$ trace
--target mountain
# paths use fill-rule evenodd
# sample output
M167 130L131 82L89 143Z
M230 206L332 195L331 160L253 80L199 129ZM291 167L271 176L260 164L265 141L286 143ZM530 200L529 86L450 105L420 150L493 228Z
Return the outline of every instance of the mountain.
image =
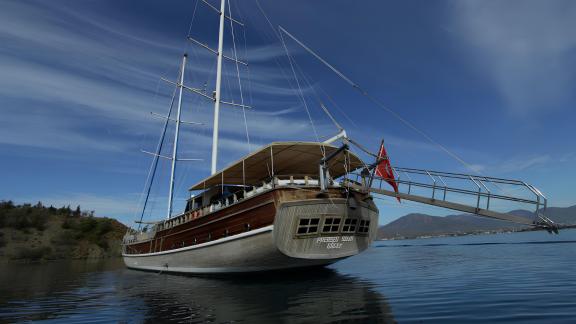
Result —
M576 205L569 207L565 208L555 207L549 207L544 214L555 222L559 224L568 225L576 225Z
M390 223L379 228L378 235L378 239L407 238L412 238L426 236L457 235L485 232L515 231L522 230L529 228L528 226L521 225L503 221L466 214L451 215L444 217L413 213L402 217ZM565 208L551 207L546 210L546 216L559 224L566 225L576 225L576 206ZM531 219L534 217L534 213L524 210L516 210L509 213Z

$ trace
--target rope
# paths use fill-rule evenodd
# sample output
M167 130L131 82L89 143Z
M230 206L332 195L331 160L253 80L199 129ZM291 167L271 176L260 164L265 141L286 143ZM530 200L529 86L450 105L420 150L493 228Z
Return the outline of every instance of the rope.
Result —
M256 0L256 3L260 12L266 20L274 36L270 38L269 39L281 41L280 35L277 32L274 27L264 10L262 8L258 0ZM284 79L287 81L289 88L295 92L297 91L295 85L293 85L284 68L276 57L274 57L274 62L280 71ZM269 35L262 33L263 36L269 37ZM260 31L256 29L256 32L260 33Z
M286 45L282 37L282 35L275 30L274 26L261 6L260 1L256 0L256 4L259 10L264 17L271 29L273 33L282 43L286 54L299 91L299 98L302 102L305 108L310 122L315 136L317 141L320 142L319 136L316 130L316 128L311 116L307 103L303 95L301 87L294 68L292 60ZM289 79L286 75L283 69L279 66L281 71L286 79L287 79L289 84L293 89L293 87ZM320 149L322 153L323 157L325 157L325 151L323 146L321 146ZM277 61L277 65L279 65Z
M298 93L307 113L309 120L316 138L317 142L320 142L319 136L318 134L314 123L309 109L306 101L303 94L300 83L295 70L293 62L287 47L282 36L280 33L281 40L287 56L290 64L291 69L297 85L299 92L300 93ZM321 145L321 150L324 157L325 153Z
M316 90L316 87L323 92L323 93L328 99L328 100L332 102L336 108L338 108L341 113L354 125L354 127L358 128L356 124L341 110L333 99L329 96L327 92L322 89L322 87L318 86L312 87L311 81L308 79L311 79L304 71L296 61L294 59L294 63L296 67L301 74L303 78L307 85L311 88L313 93L318 101L320 107L323 105L322 100L320 96Z
M396 112L388 107L382 102L368 93L367 91L354 82L333 66L321 57L315 52L292 35L282 27L279 25L280 35L283 33L291 38L303 48L351 86L371 101L378 107L388 112L403 123L403 124L419 134L431 143L437 146L446 153L467 168L473 172L478 173L473 167L457 155L449 150L444 146L430 137L430 136L405 119Z
M189 29L187 35L188 36L192 35L191 34L193 22L194 22L197 9L198 3L201 0L197 0L195 3L195 4L191 20L189 25Z
M250 65L246 66L246 67L248 79L248 90L250 102L251 105L254 105L253 97L252 82L251 78ZM244 56L246 59L248 55L247 50L247 43L246 30L247 29L243 28L244 44Z
M352 124L355 129L359 128L358 126L349 116L336 102L323 88L319 86L316 87L327 97L327 98L330 102L346 119Z
M275 40L281 41L281 38L279 34L275 29L273 25L265 12L262 8L258 0L256 0L256 3L261 13L266 20L274 36L272 39L273 41L275 36ZM279 69L291 90L296 91L295 87L288 76L286 71L285 71L283 66L282 66L277 58L273 58L276 65ZM258 30L255 31L259 32ZM269 35L264 35L267 36Z
M232 38L233 44L233 49L236 68L238 82L241 102L244 122L247 142L248 146L248 153L252 152L251 151L251 147L249 134L247 122L246 113L244 105L244 101L242 85L241 81L240 74L238 59L236 45L234 28L234 24L232 20L232 13L231 9L230 0L227 0L228 2L229 15L230 19L229 18L231 29Z
M155 176L159 159L159 157L155 156L152 164L147 175L143 191L139 200L139 205L141 204L144 196L144 192L146 191L146 196L143 203L142 212L139 220L140 222L143 220L148 203L152 186ZM157 145L156 153L160 154L167 129L169 122L168 118L164 125L159 141ZM190 36L195 18L197 10L198 1L196 1L194 7L193 13L190 22L188 31L187 36ZM177 90L177 87L176 87L172 96L169 110L168 117L170 117L173 107ZM157 81L157 88L154 97L155 99L159 89L160 81ZM184 49L184 53L188 46L188 42L185 42ZM138 229L139 231L141 227L143 225L139 222Z
M176 95L178 87L176 87L173 93L167 118L166 119L164 125L156 150L156 154L158 154L154 156L153 162L148 173L147 179L145 183L145 191L147 186L148 187L142 210L141 216L139 220L142 222L148 202L152 186L155 176L157 168L160 154L163 146L164 140L170 119L169 118L171 114L173 108ZM138 224L138 230L140 229L141 223ZM179 73L183 73L182 69Z
M252 107L254 103L253 98L252 87L252 83L250 70L250 66L249 63L246 67L248 83L248 92L250 104ZM247 39L246 28L244 25L244 28L241 28L243 34L244 48L244 57L247 63L248 54L247 47ZM236 9L241 21L246 21L245 17L242 13L242 9L241 11L242 6L239 6L235 3L237 5L237 9Z

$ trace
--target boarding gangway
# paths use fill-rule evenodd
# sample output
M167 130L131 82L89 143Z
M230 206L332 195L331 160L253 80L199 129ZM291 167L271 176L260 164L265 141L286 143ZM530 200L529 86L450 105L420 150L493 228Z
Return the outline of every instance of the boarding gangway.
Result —
M372 172L368 177L366 172L362 174L355 173L343 180L342 185L358 190L367 190L374 194L446 208L476 215L530 226L543 228L551 232L558 233L558 225L544 215L547 207L547 198L535 187L522 181L466 174L442 172L420 169L393 167L395 179L388 179L377 176ZM533 219L505 212L496 211L507 207L519 205L535 211ZM395 181L398 187L398 193L391 189L386 182Z

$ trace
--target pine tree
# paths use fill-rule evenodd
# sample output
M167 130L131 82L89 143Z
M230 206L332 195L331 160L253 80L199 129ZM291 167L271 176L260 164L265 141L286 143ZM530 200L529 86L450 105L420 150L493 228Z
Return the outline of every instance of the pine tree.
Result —
M0 208L3 209L11 209L15 208L13 201L9 200L7 201L0 201Z

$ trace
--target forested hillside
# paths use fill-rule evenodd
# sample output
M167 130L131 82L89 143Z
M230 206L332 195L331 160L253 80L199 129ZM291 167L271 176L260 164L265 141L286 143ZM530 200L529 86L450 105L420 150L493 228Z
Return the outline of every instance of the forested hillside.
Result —
M99 258L120 256L120 242L126 230L124 225L111 218L95 217L93 211L82 211L80 205L73 209L68 206L57 208L50 206L45 206L40 202L34 205L29 204L17 205L10 201L0 201L0 260L4 261L11 260L32 261L66 259Z

